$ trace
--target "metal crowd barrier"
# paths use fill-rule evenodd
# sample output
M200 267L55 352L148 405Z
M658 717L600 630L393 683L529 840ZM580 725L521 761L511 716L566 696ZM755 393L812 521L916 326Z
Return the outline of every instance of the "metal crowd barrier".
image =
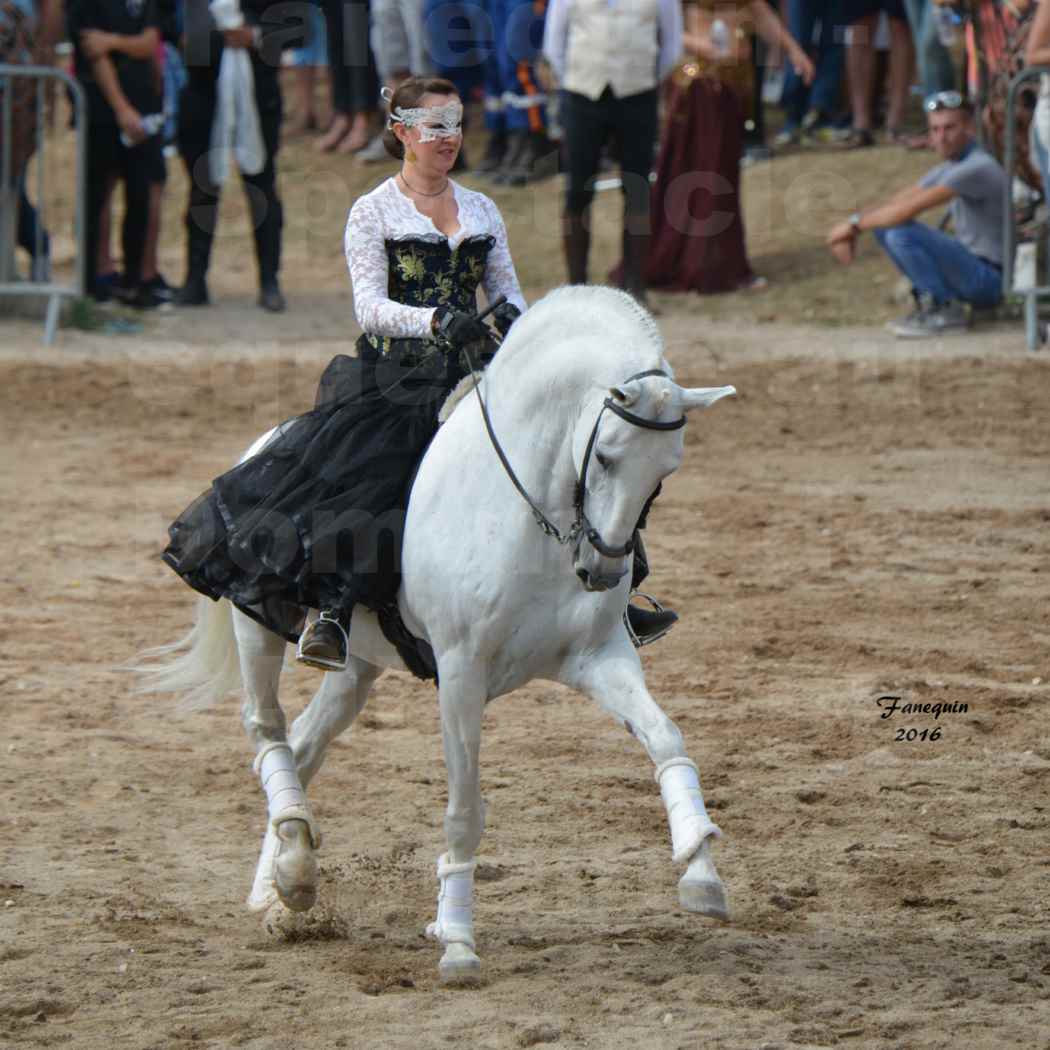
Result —
M1008 92L1005 119L1005 137L1004 162L1007 178L1004 214L1003 297L1018 295L1023 296L1026 340L1029 350L1037 350L1042 344L1038 317L1039 297L1050 297L1050 284L1039 284L1038 267L1031 287L1015 289L1015 256L1017 245L1017 234L1012 197L1012 188L1016 164L1017 149L1016 136L1016 102L1018 94L1027 82L1044 74L1050 74L1050 66L1032 66L1022 70L1012 79Z
M35 256L42 254L42 236L47 220L44 173L49 164L46 151L44 100L45 80L54 80L69 90L73 106L76 131L76 172L74 230L76 256L73 284L55 283L48 272L46 280L35 280L31 271L29 280L17 280L15 270L15 246L19 209L19 185L12 176L12 90L1 91L0 124L3 145L0 151L0 242L0 296L43 296L48 298L44 340L49 346L54 340L63 297L80 298L84 293L86 266L85 243L86 215L86 144L85 123L87 118L85 96L79 83L63 71L47 66L0 64L0 82L9 85L17 78L32 78L36 80L36 129L35 133L36 183L35 204L38 214Z

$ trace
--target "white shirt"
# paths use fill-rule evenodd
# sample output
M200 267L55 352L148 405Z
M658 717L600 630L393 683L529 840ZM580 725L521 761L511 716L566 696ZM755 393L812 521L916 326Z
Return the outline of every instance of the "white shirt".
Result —
M483 194L468 189L450 180L458 209L459 228L450 238L439 231L431 219L418 211L411 199L400 190L395 178L391 177L355 202L349 213L344 239L344 248L353 288L355 316L363 331L371 335L399 338L429 338L435 308L410 306L390 299L387 241L415 238L433 241L446 241L453 250L469 237L491 236L495 242L488 255L482 287L489 302L503 295L523 312L526 307L510 254L505 224L494 202Z

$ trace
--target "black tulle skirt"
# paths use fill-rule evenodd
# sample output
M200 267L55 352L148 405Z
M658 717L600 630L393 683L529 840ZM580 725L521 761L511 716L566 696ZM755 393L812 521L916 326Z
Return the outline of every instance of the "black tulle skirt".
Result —
M380 357L365 335L357 343L358 357L336 356L322 376L314 409L285 422L265 448L220 477L172 523L164 559L190 586L213 599L226 598L285 639L297 641L308 608L349 610L358 603L380 612L394 604L400 581L400 554L410 484L421 457L436 431L438 411L445 397L467 372L455 357L433 352L433 344L417 340L394 340L389 352Z

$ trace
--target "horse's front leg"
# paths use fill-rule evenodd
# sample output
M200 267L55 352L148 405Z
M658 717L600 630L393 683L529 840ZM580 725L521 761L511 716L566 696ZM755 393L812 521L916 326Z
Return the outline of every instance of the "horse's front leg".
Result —
M448 982L475 979L480 969L480 960L476 953L473 929L473 879L476 853L484 827L484 813L480 790L479 756L482 718L487 696L481 670L466 662L444 656L439 665L441 726L448 779L448 803L445 820L445 828L448 851L438 859L437 873L440 887L436 920L427 926L427 935L440 941L445 950L439 964L440 977Z
M687 910L722 919L730 918L726 890L711 858L711 841L722 833L708 816L699 783L698 767L686 756L683 738L677 727L655 702L647 689L639 660L633 648L625 640L612 651L590 654L587 660L572 668L564 680L593 698L643 744L656 767L655 775L666 809L671 833L673 862L687 864L687 868L679 882L679 902Z
M322 765L328 744L349 727L363 709L381 669L351 655L347 670L326 673L316 694L291 727L289 742L300 782L305 792ZM284 848L278 829L269 821L248 904L253 911L267 911L278 898L276 862L280 851ZM280 879L285 880L285 874L281 872Z
M253 766L267 797L268 827L248 906L258 910L272 903L273 890L288 908L294 911L308 911L316 901L318 872L314 852L320 843L320 836L307 803L305 791L299 779L295 758L287 739L285 715L278 701L278 684L284 657L285 642L236 609L233 618L243 683L242 723L257 752Z

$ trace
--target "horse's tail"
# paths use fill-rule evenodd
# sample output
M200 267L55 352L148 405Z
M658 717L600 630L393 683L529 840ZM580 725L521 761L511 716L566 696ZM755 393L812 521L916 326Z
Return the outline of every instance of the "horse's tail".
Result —
M145 651L130 668L140 676L139 692L168 692L182 695L182 708L197 710L212 706L230 692L240 687L241 677L237 646L233 628L231 604L225 600L216 602L204 597L198 597L194 625L184 637L173 643Z

